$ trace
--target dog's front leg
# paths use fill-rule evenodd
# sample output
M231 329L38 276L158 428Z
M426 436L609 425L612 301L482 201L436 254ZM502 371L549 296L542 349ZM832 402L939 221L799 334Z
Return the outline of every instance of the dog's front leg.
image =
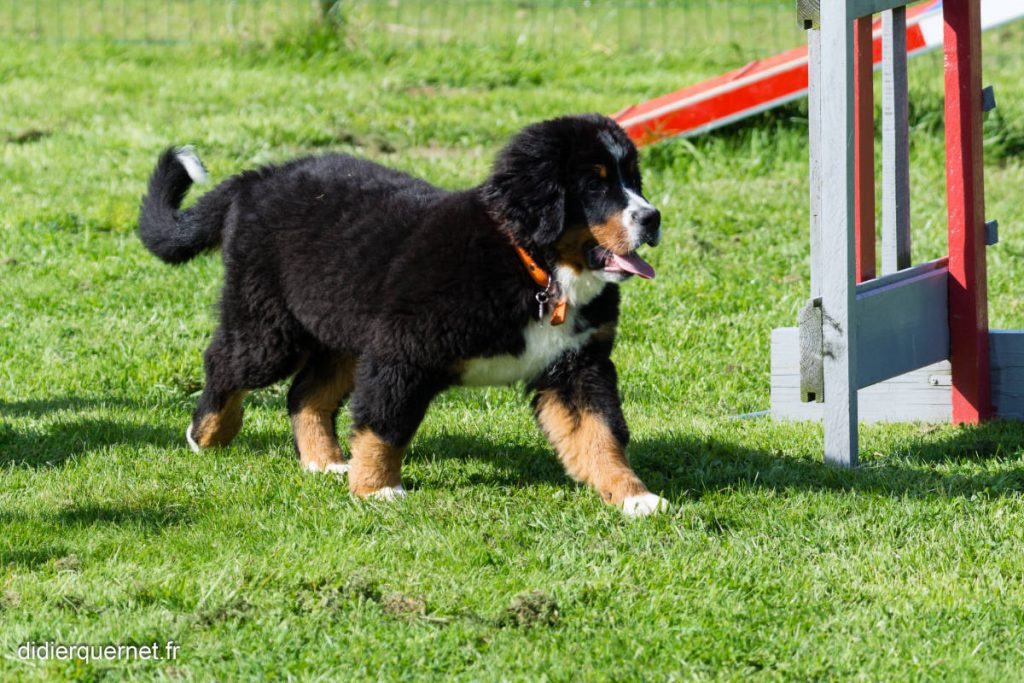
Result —
M366 357L359 360L351 403L353 433L350 442L349 488L356 496L392 499L406 496L401 481L401 466L405 451L423 418L430 402L446 385L447 380L443 373L428 371L416 366L392 362L385 362Z
M557 452L568 474L573 478L594 488L609 505L621 506L627 516L641 516L669 509L668 501L650 492L631 468L626 452L629 434L621 409L614 366L608 357L593 357L585 352L561 361L561 366L534 385L538 390L533 402L537 422Z

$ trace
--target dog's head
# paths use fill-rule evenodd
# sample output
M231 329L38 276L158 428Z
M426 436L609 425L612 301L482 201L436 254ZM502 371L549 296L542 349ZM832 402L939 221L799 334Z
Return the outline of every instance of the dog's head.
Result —
M651 279L655 271L635 253L642 244L658 245L661 236L660 213L643 196L636 148L616 122L598 114L557 118L524 128L498 156L491 176L481 188L490 211L510 230L514 239L523 246L539 248L559 263L577 271L598 271L607 281L618 282L634 274Z

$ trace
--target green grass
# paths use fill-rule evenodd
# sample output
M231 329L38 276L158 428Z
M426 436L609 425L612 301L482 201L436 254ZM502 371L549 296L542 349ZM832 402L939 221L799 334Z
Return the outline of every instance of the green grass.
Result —
M459 44L574 48L607 54L616 50L656 49L706 58L750 59L787 48L802 38L791 3L771 0L517 0L339 0L328 15L330 21L344 29L348 44L369 47ZM294 28L322 15L317 0L31 0L0 0L0 36L59 41L82 41L102 37L123 41L200 42L210 43L226 40L249 43L273 38L283 27Z
M530 121L571 111L609 111L716 73L723 64L680 56L458 46L345 50L323 37L292 37L272 47L20 44L0 52L0 419L0 678L372 679L547 680L778 679L1014 679L1024 667L1024 427L1000 422L976 428L918 425L870 426L862 430L861 468L848 472L822 466L820 427L729 417L768 407L768 332L793 322L807 290L805 112L795 106L698 140L644 150L647 195L663 210L667 237L650 256L659 278L627 285L616 361L634 441L630 453L641 478L676 504L674 515L631 522L566 480L517 389L451 390L435 403L411 448L403 476L411 497L394 506L353 501L342 481L300 473L293 453L281 385L250 397L243 433L230 448L196 457L182 435L202 380L201 353L212 327L222 265L215 254L172 269L145 253L133 232L138 199L159 150L170 143L194 142L217 180L248 166L328 149L355 152L456 188L479 182L506 136ZM1024 109L1017 94L1024 75L1019 25L984 38L1001 114L988 121L987 214L1000 220L1002 242L989 253L992 326L1022 327L1024 308L1020 287ZM915 248L918 261L940 255L944 246L940 55L916 58L912 72ZM171 638L183 646L176 662L21 662L14 652L25 641L162 644Z

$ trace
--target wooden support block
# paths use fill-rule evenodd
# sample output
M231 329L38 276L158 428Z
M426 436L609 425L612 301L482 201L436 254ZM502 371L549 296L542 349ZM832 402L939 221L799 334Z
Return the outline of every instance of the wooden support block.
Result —
M949 361L942 361L862 389L858 393L858 412L860 420L866 422L950 422L952 415L951 367ZM773 329L771 336L771 415L773 419L820 421L824 418L823 404L817 403L803 403L800 396L800 353L798 327ZM994 330L988 335L991 354L990 382L992 387L992 398L998 418L1024 420L1024 330Z
M800 384L800 401L822 403L825 397L824 386L822 320L820 300L811 302L798 312Z
M990 332L989 339L991 370L992 400L996 416L1002 419L1024 420L1024 330L1000 330Z
M820 0L797 0L797 17L800 27L806 30L818 29L820 18Z
M860 390L857 395L859 421L867 422L949 422L951 414L950 370L948 361L942 361ZM773 329L771 337L771 380L770 414L775 420L793 420L822 421L824 416L824 404L801 402L799 336L799 329L794 327Z

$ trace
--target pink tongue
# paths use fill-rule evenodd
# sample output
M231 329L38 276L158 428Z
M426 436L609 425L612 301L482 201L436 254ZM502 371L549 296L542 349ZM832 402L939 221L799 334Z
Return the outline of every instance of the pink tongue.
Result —
M634 253L627 256L622 256L609 252L610 258L610 262L606 265L604 269L611 272L625 272L634 274L644 279L652 279L656 276L653 267Z

